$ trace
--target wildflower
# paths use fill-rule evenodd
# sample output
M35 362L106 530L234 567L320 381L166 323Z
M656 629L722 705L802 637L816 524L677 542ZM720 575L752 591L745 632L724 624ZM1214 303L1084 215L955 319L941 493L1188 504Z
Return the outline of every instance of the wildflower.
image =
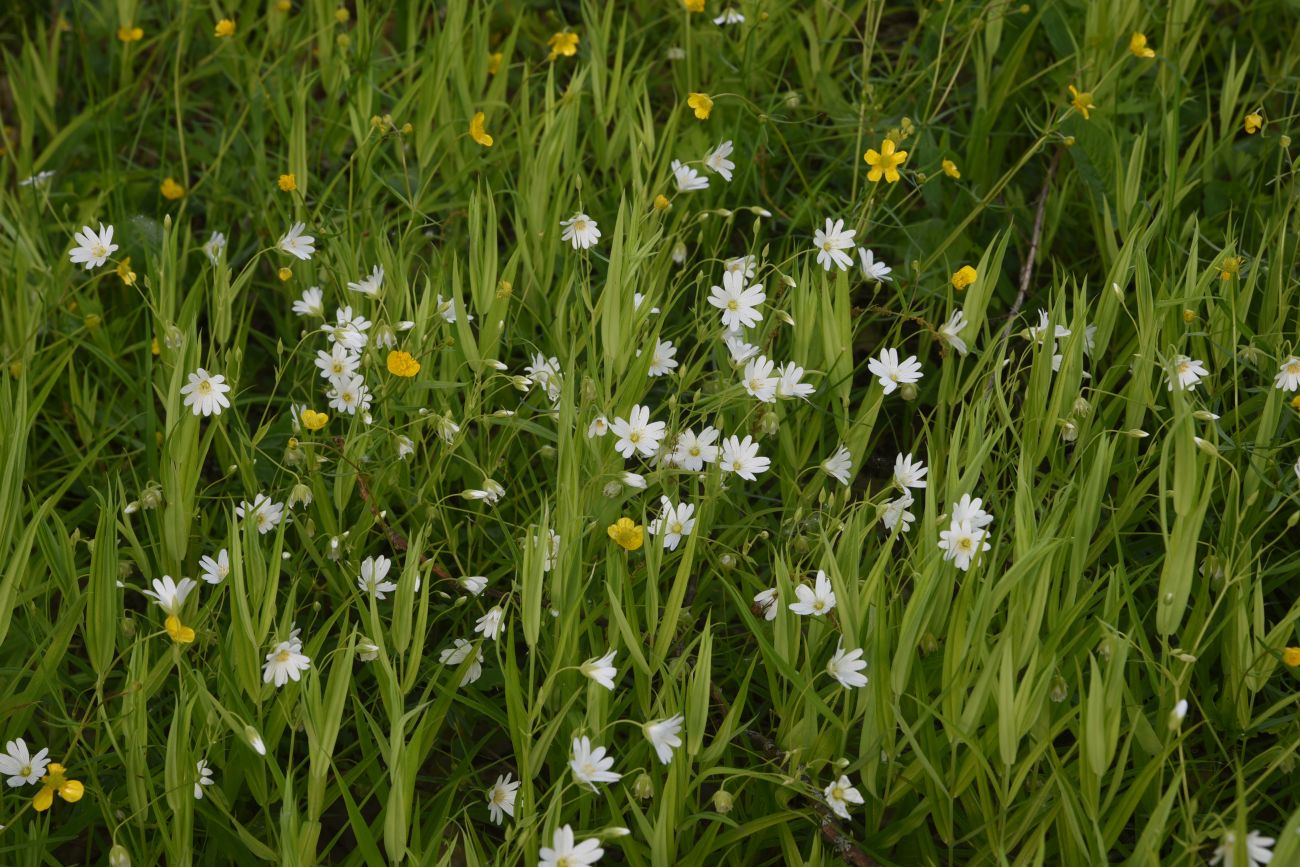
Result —
M252 503L243 500L236 508L236 516L242 519L247 515L254 523L260 535L271 531L281 522L283 515L283 504L273 502L266 494L258 493Z
M234 35L236 31L236 24L234 20L226 18L222 18L216 24L214 30L214 36L217 38L228 38Z
M961 331L965 329L969 323L962 309L958 309L952 314L944 325L940 327L938 334L940 340L952 346L959 354L965 356L968 352L968 347L964 340L959 336Z
M863 653L862 649L854 649L846 652L840 643L826 666L826 671L846 689L865 687L868 682L868 678L859 672L868 665L862 658Z
M955 163L949 159L943 159L941 165L943 173L949 177L955 179L959 179L961 176L961 172Z
M1147 38L1143 33L1134 31L1130 38L1128 49L1133 56L1143 59L1153 59L1156 55L1155 50L1148 46L1148 42Z
M650 457L655 454L665 434L666 426L664 422L649 422L650 412L649 407L634 405L627 420L617 416L611 426L611 431L618 437L614 447L626 460L637 453L644 457Z
M1192 390L1205 377L1209 374L1202 361L1192 359L1184 355L1177 355L1173 361L1173 374L1168 381L1168 390L1172 391L1176 386L1183 390Z
M221 253L226 249L227 241L226 236L220 232L213 232L201 248L203 252L207 257L211 264L215 266L219 264Z
M609 423L605 415L599 415L591 421L587 430L587 438L604 437L609 432Z
M168 616L165 621L165 630L175 643L184 645L185 644L193 643L196 637L196 633L194 629L183 624L178 615L173 614Z
M758 473L765 472L770 466L770 459L758 455L758 444L752 440L752 436L746 435L743 441L733 435L723 442L720 463L720 467L724 473L736 473L739 477L748 481L754 481Z
M757 263L757 257L750 255L746 255L740 257L728 259L724 261L724 270L728 273L738 273L742 274L745 280L752 280L755 275L755 270Z
M856 231L852 229L844 230L844 223L842 219L833 221L827 217L824 229L817 230L814 235L813 242L818 251L816 260L827 272L835 265L841 270L845 270L852 265L852 257L844 250L852 250L855 245L853 241Z
M764 403L774 403L776 399L776 390L780 380L773 376L774 362L761 355L748 362L744 370L742 381L744 389L752 396Z
M310 669L310 658L301 653L301 644L295 641L285 641L278 644L267 654L263 674L264 683L274 682L275 688L281 688L290 680L299 681L302 673Z
M194 785L194 796L196 800L201 800L204 796L202 787L214 785L212 771L205 759L201 759L196 764L196 777Z
M385 600L386 594L397 591L397 584L389 581L384 580L391 569L392 560L381 555L377 557L367 557L360 565L360 573L357 580L358 589L362 592L371 594L380 600Z
M459 685L464 686L471 684L478 680L482 672L483 653L463 638L454 639L453 647L444 649L440 652L439 661L445 665L458 666L474 652L475 657L463 675Z
M499 606L495 606L476 620L476 624L473 631L481 634L489 640L498 640L503 623L504 611Z
M266 751L265 744L259 733L251 726L246 726L244 731L245 737L250 747L261 756L266 756Z
M900 363L898 351L892 348L882 349L879 358L869 359L868 368L871 374L876 376L886 395L893 393L900 385L918 383L922 377L921 366L913 355Z
M820 470L835 479L843 485L848 486L850 482L850 473L852 462L851 452L841 443L832 455L824 460L819 466Z
M648 371L649 377L657 377L671 373L679 364L675 357L677 349L670 341L658 340Z
M40 187L44 186L49 180L53 178L56 172L52 170L45 170L18 181L18 186L23 187L35 186ZM4 152L0 147L0 155Z
M628 471L624 471L620 477L623 484L632 489L644 490L647 486L646 480L643 475Z
M188 595L198 586L196 582L188 578L182 578L178 584L170 576L165 575L160 579L152 579L152 590L144 589L143 594L151 598L169 615L178 615Z
M17 788L35 783L45 774L47 765L49 765L48 748L43 748L34 755L30 753L22 737L5 743L5 752L0 754L0 776L7 776L7 785L13 788Z
M66 779L66 770L63 765L56 763L50 763L46 773L41 779L42 788L32 800L33 808L38 812L43 812L50 809L53 803L53 796L56 791L65 802L74 803L80 800L84 793L84 786L80 781Z
M782 399L805 398L815 393L816 389L812 384L801 382L805 370L794 362L788 362L775 370L778 380L776 391L776 397Z
M1178 728L1182 723L1188 711L1188 703L1186 699L1180 699L1171 710L1168 721L1168 726L1171 731Z
M305 224L301 222L296 222L290 228L280 239L277 244L279 249L304 261L310 260L315 251L314 245L315 237L304 234Z
M1286 358L1280 366L1279 372L1275 378L1274 387L1286 391L1294 391L1300 388L1300 358L1292 355Z
M1246 133L1252 135L1256 133L1262 128L1263 122L1263 117L1259 113L1253 112L1245 117L1243 126Z
M690 428L679 435L673 453L673 463L687 470L697 472L702 471L705 464L714 462L718 459L719 449L715 444L721 432L710 426L705 426L697 436Z
M489 808L490 818L493 823L500 825L504 816L514 817L514 813L517 790L521 784L520 781L512 781L512 774L508 773L503 776L499 776L495 782L487 791L486 795Z
M548 39L548 45L550 49L548 59L553 61L560 56L571 57L576 54L577 46L580 38L578 34L569 32L557 32Z
M622 517L608 527L607 532L610 538L618 545L626 550L633 551L642 547L644 539L644 527L635 523L631 518Z
M906 160L909 152L896 150L896 145L893 140L888 138L882 143L879 153L874 149L868 149L864 155L865 162L871 167L867 176L868 182L877 183L882 179L891 184L898 182L901 176L898 169Z
M861 271L864 279L879 283L889 281L892 268L882 261L877 261L872 250L860 247L858 251L861 262Z
M1096 108L1091 92L1077 90L1073 84L1068 86L1071 96L1071 103L1074 109L1080 113L1085 120L1090 120L1090 111Z
M212 585L220 584L230 574L230 564L228 550L223 547L214 558L206 555L200 559L199 564L203 580Z
M617 670L613 663L617 651L612 649L602 656L585 661L579 668L582 674L605 688L612 691L614 687L614 679L617 675Z
M662 194L658 194L653 201L653 206L656 210L663 211L671 208L671 200ZM638 296L643 297L640 292L635 294ZM639 302L635 306L639 308Z
M959 570L968 571L973 560L979 552L989 550L990 546L985 539L987 534L984 530L973 527L969 521L952 520L949 529L940 532L939 548L945 551L944 560L953 560Z
M140 26L121 25L117 32L117 38L124 43L139 41L143 38L143 30Z
M728 270L723 276L722 286L711 286L708 303L722 311L721 317L724 328L733 329L754 327L764 318L758 308L766 299L762 284L745 287L745 274Z
M824 571L818 570L816 575L814 587L811 588L804 584L797 585L795 589L798 601L788 606L791 611L802 616L821 616L832 610L836 604L836 598L831 582Z
M560 223L564 229L560 240L570 242L574 250L590 248L598 242L601 236L597 223L584 213L577 213L572 217Z
M617 782L623 775L611 771L614 761L612 755L608 755L604 747L593 747L588 737L584 735L579 738L574 738L572 743L573 755L570 764L575 780L590 787L592 791L596 791L595 782Z
M704 11L705 4L705 0L682 0L684 8L688 12L698 13Z
M495 506L504 494L505 490L501 484L489 478L484 478L482 489L467 489L463 494L466 498L483 501L490 506Z
M407 352L394 350L389 352L386 363L389 372L399 377L409 378L415 376L421 368L419 362Z
M974 267L965 264L952 275L950 280L951 284L956 291L963 291L975 283L978 278L978 273Z
M475 142L486 148L492 147L494 143L493 137L485 131L485 112L477 112L472 117L469 128L469 135Z
M1255 830L1250 830L1245 841L1246 861L1244 867L1258 867L1271 863L1273 854L1272 849L1275 842L1274 838L1265 837ZM1234 831L1228 829L1223 835L1219 845L1209 863L1213 867L1221 862L1227 867L1235 867L1236 836Z
M1284 664L1290 667L1295 667L1300 666L1300 647L1289 646L1284 649L1281 657Z
M382 265L376 265L370 274L359 281L346 283L348 289L373 297L377 297L383 284L385 273Z
M588 867L598 862L604 853L597 839L591 838L575 844L575 838L571 826L567 824L555 830L551 846L542 846L539 851L539 867Z
M503 52L493 52L488 55L488 63L487 67L489 74L495 76L499 70L503 57Z
M841 775L839 779L827 787L823 793L827 804L835 814L845 819L850 819L847 804L860 804L864 803L863 797L853 785L847 775Z
M774 621L777 614L777 588L768 588L755 595L753 599L755 613L762 613L766 621Z
M333 381L354 375L358 370L360 363L360 355L350 350L342 344L336 343L331 346L330 351L318 350L314 363L318 368L322 377L329 381Z
M660 498L663 511L660 517L650 523L649 534L662 537L663 547L667 550L675 550L682 539L691 534L695 523L694 513L695 505L682 502L675 507L667 496Z
M672 761L673 750L682 746L680 735L684 721L684 715L678 714L670 718L646 723L642 727L643 734L650 742L654 748L661 764L667 765Z
M723 333L722 338L727 348L733 363L739 365L759 354L759 348L746 342L742 330L738 329L729 329Z
M713 105L713 101L708 94L697 92L691 92L688 96L687 103L688 107L692 109L696 118L700 120L705 120L709 118Z
M909 491L905 491L900 497L887 501L880 510L881 521L886 531L892 533L901 521L903 533L908 533L916 516L908 510L915 502Z
M137 276L131 266L131 261L129 256L123 258L116 267L115 272L125 286L131 286L135 284Z
M301 420L305 428L310 431L316 431L322 429L328 422L329 418L328 414L321 412L317 412L309 408L304 408L301 414Z
M163 197L169 200L176 200L182 198L185 194L185 188L171 177L169 175L162 183L160 187L160 192Z
M191 408L195 416L201 415L205 416L218 415L231 405L225 394L230 391L230 386L225 383L224 376L219 374L213 375L209 374L202 368L198 368L195 372L188 374L188 383L179 390L184 397L183 405Z
M727 7L720 16L712 19L715 25L731 25L745 22L745 16L734 7Z
M329 406L341 412L354 415L360 410L364 412L369 410L371 402L371 393L360 374L341 377L332 381L333 388L326 394L330 399Z
M461 586L472 595L477 596L483 592L489 582L485 576L467 576L460 579Z
M720 144L704 158L704 163L707 168L723 177L724 181L728 182L732 180L735 165L729 158L733 151L733 143L730 139Z
M111 224L106 227L100 222L98 233L87 226L83 226L82 230L73 236L77 244L69 253L70 261L74 264L83 264L85 271L102 266L110 255L120 247L112 243L114 228Z
M982 498L972 498L968 493L963 495L951 510L951 520L955 522L968 522L977 529L981 529L993 523L994 517L982 507Z

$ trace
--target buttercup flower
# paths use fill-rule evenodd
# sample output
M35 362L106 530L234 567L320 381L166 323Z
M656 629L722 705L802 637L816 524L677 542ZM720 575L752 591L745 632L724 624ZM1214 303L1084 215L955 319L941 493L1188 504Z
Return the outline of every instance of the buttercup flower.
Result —
M407 378L415 376L420 370L421 366L417 360L407 352L395 350L388 353L386 364L390 373L400 377Z
M121 42L126 43L138 41L143 38L143 30L140 26L122 25L117 32L117 37Z
M871 167L867 176L868 181L875 183L883 180L891 184L898 182L901 176L898 169L906 160L909 152L896 150L896 143L891 139L887 139L882 143L879 153L874 149L868 149L864 155L865 162Z
M700 120L705 120L709 118L713 105L713 101L708 94L697 92L693 92L688 95L687 103L688 107L692 109L696 118Z
M1071 103L1074 109L1086 120L1090 120L1090 111L1096 108L1091 92L1077 90L1073 84L1068 86L1071 96Z
M295 174L291 173L283 173L278 178L278 187L283 192L293 192L298 189Z
M236 31L236 24L234 20L227 18L223 18L218 21L214 28L214 36L217 38L228 38L234 35Z
M80 800L84 793L84 785L79 781L67 779L66 770L63 765L56 763L50 763L46 773L41 779L42 789L32 800L33 808L38 812L43 812L50 809L53 803L54 794L57 792L62 799L69 803L74 803Z
M622 517L608 527L607 532L610 538L619 546L630 551L636 550L642 547L644 539L644 527L635 523L631 518Z
M978 272L973 266L965 265L955 271L951 278L951 284L956 291L963 291L973 284L978 278Z
M162 183L160 187L160 192L163 197L169 200L176 200L182 198L185 194L185 188L169 175Z
M953 179L960 179L961 173L955 162L949 159L944 159L940 165L944 174Z
M1243 123L1243 127L1246 133L1252 135L1258 132L1263 127L1263 117L1259 113L1253 112L1246 116Z
M570 57L575 56L580 36L571 32L557 32L550 37L547 44L550 48L548 60L554 60L561 56Z
M1147 38L1143 33L1134 31L1130 38L1128 49L1133 56L1143 59L1150 59L1156 56L1154 49L1148 46L1148 42Z
M477 143L486 148L492 147L494 143L493 137L485 131L485 112L477 112L472 117L469 128L469 133L472 139Z

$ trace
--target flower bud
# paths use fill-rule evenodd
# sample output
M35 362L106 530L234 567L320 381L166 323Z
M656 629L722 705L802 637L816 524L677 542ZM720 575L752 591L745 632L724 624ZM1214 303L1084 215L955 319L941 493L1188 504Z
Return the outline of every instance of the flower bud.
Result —
M1054 677L1049 694L1049 699L1055 703L1061 703L1068 697L1068 687L1063 677L1059 674Z
M1072 421L1064 421L1061 426L1061 431L1060 435L1063 442L1070 443L1074 443L1078 437L1078 428Z
M719 560L719 564L724 571L730 571L735 569L737 564L736 559L731 553L724 553Z
M249 725L245 727L244 734L247 741L252 749L262 756L266 756L266 747L258 731L253 726Z
M903 383L899 388L899 396L905 401L915 401L918 395L918 391L914 383Z
M720 789L713 795L713 804L714 808L719 814L726 815L734 808L734 797L724 789Z
M641 800L648 800L654 796L654 785L650 776L646 772L642 772L636 779L633 784L633 792L634 796Z
M1174 731L1180 727L1186 715L1188 708L1188 703L1185 698L1176 703L1169 715L1168 722L1168 727L1170 731Z
M110 867L131 867L132 862L129 853L121 844L113 846L109 853L108 859Z
M1091 415L1092 409L1090 404L1081 394L1074 402L1072 408L1073 415L1081 419L1086 419Z

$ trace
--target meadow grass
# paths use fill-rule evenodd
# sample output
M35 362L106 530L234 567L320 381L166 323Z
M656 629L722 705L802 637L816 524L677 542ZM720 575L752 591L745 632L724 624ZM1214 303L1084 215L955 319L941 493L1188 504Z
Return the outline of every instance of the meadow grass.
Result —
M1296 228L1297 9L1292 2L826 2L679 0L142 3L123 0L0 11L0 263L0 736L67 768L11 780L0 793L0 864L537 865L567 826L607 863L937 865L1252 864L1300 864L1297 702L1300 442ZM729 341L709 293L750 255L762 319ZM758 444L753 481L718 459L691 469L673 444L705 427ZM735 358L750 352L803 367L812 394L759 399L772 377ZM635 405L666 426L662 448L624 460L614 446ZM323 379L316 355L357 338L369 409L346 378ZM584 785L569 764L580 736L610 751L618 780ZM201 416L183 391L198 368L225 377L228 405ZM70 259L77 232L113 225L115 250L86 268ZM820 264L813 237L843 219L851 268ZM872 369L883 348L917 358L922 378L898 386ZM864 153L907 150L898 181L874 180ZM560 225L580 212L600 226L596 244L577 250ZM505 774L519 784L499 825L490 817L488 789ZM837 650L861 649L866 683L826 669ZM159 580L199 579L221 551L227 565L179 600ZM895 455L925 462L925 487L900 488ZM836 597L829 613L801 615L821 572ZM316 241L307 259L287 253L280 240L299 221ZM680 191L674 159L709 179L708 189ZM731 179L700 161L731 140ZM680 745L643 725L680 717ZM614 649L612 687L588 663ZM854 244L893 270L867 275ZM677 503L695 510L668 547ZM342 306L370 326L335 328ZM353 289L381 266L382 286Z

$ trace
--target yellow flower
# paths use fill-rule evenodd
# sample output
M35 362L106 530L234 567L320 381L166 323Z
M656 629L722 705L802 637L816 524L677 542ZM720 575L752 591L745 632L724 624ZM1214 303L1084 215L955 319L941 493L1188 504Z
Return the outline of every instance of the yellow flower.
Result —
M1287 666L1292 667L1300 666L1300 647L1287 646L1282 655L1282 660Z
M1156 55L1154 49L1150 48L1147 43L1147 37L1143 34L1139 32L1134 32L1131 36L1128 48L1131 53L1136 57L1144 59L1153 59Z
M181 644L188 644L193 642L196 636L195 631L190 627L185 626L177 615L169 615L165 622L165 629L174 642Z
M1195 311L1189 308L1185 308L1181 316L1186 324L1191 324L1195 321L1196 317Z
M951 276L951 283L955 290L959 291L963 291L975 282L978 278L978 272L974 267L967 265L962 267Z
M1300 412L1300 394L1298 394L1290 400L1290 404L1292 408L1298 412Z
M143 29L137 26L133 27L126 25L122 25L117 32L117 37L121 42L126 43L138 41L143 38Z
M1242 263L1241 257L1234 256L1225 258L1221 266L1220 277L1221 281L1228 281L1239 274Z
M284 192L293 192L297 190L296 178L293 173L287 173L279 176L278 181L279 189Z
M160 191L164 198L172 201L182 198L185 194L185 188L171 177L167 177L160 186Z
M233 36L236 30L236 24L233 19L223 18L218 21L214 29L214 36L218 38L227 38Z
M547 40L551 50L548 59L553 60L560 56L573 57L576 53L579 38L578 34L570 32L557 32Z
M623 517L607 528L608 535L618 545L626 550L633 551L642 547L644 540L644 527L635 523L631 518Z
M503 57L502 52L495 52L488 55L488 71L490 75L496 75L499 70Z
M125 285L129 286L134 285L137 278L136 274L131 268L130 257L124 257L118 265L116 269L116 273Z
M880 152L870 148L864 155L864 159L871 167L867 177L870 182L878 182L883 178L888 183L896 183L901 178L897 168L904 163L908 156L908 151L895 151L896 145L892 139L887 139L882 143Z
M661 193L655 197L653 203L654 209L662 211L671 208L671 201Z
M150 350L152 355L159 356L161 352L161 346L157 337L154 337L151 342Z
M277 5L278 11L284 14L288 14L292 9L292 4L291 0L278 0Z
M961 177L961 173L958 167L952 160L944 159L941 164L944 174L954 179L958 179Z
M694 112L696 118L702 120L706 120L710 115L713 105L713 100L706 93L691 92L688 97L687 104Z
M1068 88L1072 97L1071 101L1072 105L1082 116L1086 120L1090 119L1090 110L1096 109L1091 92L1079 91L1073 85L1069 85Z
M315 411L309 408L304 408L301 414L301 419L304 426L311 431L316 431L322 429L327 423L329 418L328 414Z
M292 270L288 267L281 267L278 271L278 277L282 282L286 282L292 278Z
M350 12L345 6L341 6L336 9L335 14L336 21L341 24L346 24L350 19Z
M84 786L80 781L66 779L66 769L61 764L53 763L47 766L47 773L41 778L42 790L33 797L33 807L38 812L46 811L52 806L54 793L58 793L62 799L70 803L74 803L80 800L84 793Z
M390 373L400 377L411 377L416 375L422 367L412 355L404 351L392 350L387 357L387 367Z
M1244 118L1244 129L1246 133L1252 135L1256 133L1262 128L1263 122L1263 118L1260 114L1252 112Z
M470 124L469 133L472 139L484 147L491 148L494 143L493 137L485 131L485 114L482 112L477 112L472 118Z
M696 13L704 11L705 4L705 0L683 0L683 5L687 11Z

